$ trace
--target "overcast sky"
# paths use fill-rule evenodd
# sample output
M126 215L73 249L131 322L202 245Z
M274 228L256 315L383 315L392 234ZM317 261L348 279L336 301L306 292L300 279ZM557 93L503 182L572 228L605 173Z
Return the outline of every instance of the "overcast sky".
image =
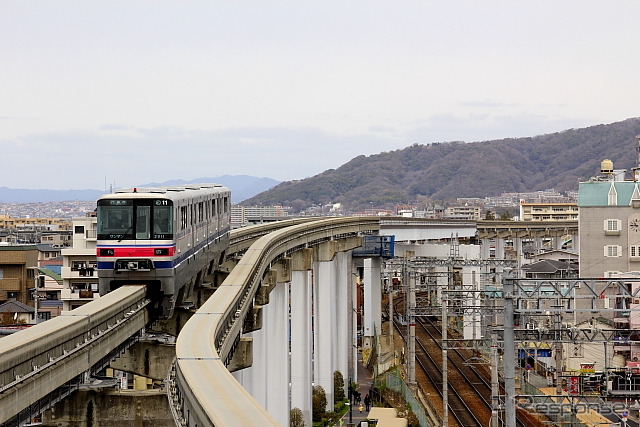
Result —
M55 1L1 0L0 11L0 187L39 189L105 189L105 182L120 187L170 180L243 174L280 180L302 179L342 165L354 157L439 141L478 141L508 137L530 136L619 121L640 115L639 0L432 1L372 0L273 1L134 1Z

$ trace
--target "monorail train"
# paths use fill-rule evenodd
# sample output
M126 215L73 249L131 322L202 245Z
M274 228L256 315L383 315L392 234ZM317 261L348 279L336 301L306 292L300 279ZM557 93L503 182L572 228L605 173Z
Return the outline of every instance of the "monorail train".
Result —
M103 295L121 286L131 284L147 285L148 293L154 302L154 317L166 319L172 316L175 307L187 301L195 285L202 283L205 275L210 274L218 267L228 246L230 222L230 189L216 184L195 184L184 186L125 189L100 197L97 203L97 264L100 294Z

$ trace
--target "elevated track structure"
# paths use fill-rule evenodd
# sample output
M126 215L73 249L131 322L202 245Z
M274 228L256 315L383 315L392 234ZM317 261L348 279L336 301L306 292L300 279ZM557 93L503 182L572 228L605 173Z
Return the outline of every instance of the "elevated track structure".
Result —
M265 287L265 280L275 264L297 252L332 242L339 246L341 241L358 238L364 234L376 233L379 229L379 220L374 217L328 219L300 224L275 231L260 238L248 248L229 276L185 326L179 336L176 346L176 362L171 383L172 401L180 424L190 426L257 426L280 425L240 384L227 369L239 345L245 320L251 313L252 306L260 306L260 289ZM350 247L360 246L355 241Z
M262 328L262 311L269 301L269 296L282 275L290 277L303 270L310 272L315 261L329 261L339 253L345 253L361 245L363 235L404 232L416 241L443 238L457 227L455 221L414 220L371 217L311 219L290 220L231 231L225 265L229 267L228 275L182 329L176 344L176 361L170 375L169 398L178 424L193 426L279 425L278 421L237 380L231 372L251 365L252 340L248 335ZM121 350L136 339L152 321L145 287L129 285L120 288L95 301L69 313L3 339L0 351L0 424L17 425L71 391L88 376L105 366ZM495 238L514 232L516 225L481 222L466 222L463 228L478 237ZM554 232L555 224L519 224L540 237L546 232L567 234L566 230L577 229L577 223L569 222ZM314 295L322 300L339 300L347 295L335 289L326 290L321 286L314 289ZM353 313L315 319L315 326L331 321L346 322L354 329ZM367 324L380 317L380 304L373 299L364 310ZM380 277L380 266L374 263L366 266L365 288ZM322 267L318 276L336 274L333 270ZM351 276L350 268L339 267L341 276ZM410 230L421 227L431 230L421 235ZM314 306L313 311L326 315L324 307ZM297 349L292 348L291 362L295 361ZM283 362L270 359L260 363L269 364ZM364 292L375 295L377 290L370 288ZM315 344L321 347L327 343L320 341ZM278 306L279 310L286 312L286 307Z

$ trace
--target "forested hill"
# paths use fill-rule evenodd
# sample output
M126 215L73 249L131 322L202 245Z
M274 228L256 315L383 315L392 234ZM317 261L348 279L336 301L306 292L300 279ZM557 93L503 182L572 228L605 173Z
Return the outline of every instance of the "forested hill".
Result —
M267 204L278 204L300 207L321 203L342 203L351 207L363 207L372 202L376 208L426 198L433 200L453 200L459 197L478 197L495 196L505 192L525 192L554 188L559 191L576 190L579 182L598 174L602 159L612 159L615 169L630 169L636 165L636 135L640 135L640 117L611 124L600 125L525 138L514 138L471 143L455 142L415 145L399 150L368 156L358 156L342 166L303 180L284 182L269 190L244 201L242 205Z

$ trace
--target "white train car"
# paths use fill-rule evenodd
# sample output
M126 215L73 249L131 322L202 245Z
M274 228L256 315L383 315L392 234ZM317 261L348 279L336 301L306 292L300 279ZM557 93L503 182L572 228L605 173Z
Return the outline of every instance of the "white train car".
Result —
M100 197L97 203L98 232L97 239L97 262L100 295L103 295L123 285L134 284L146 285L150 296L154 303L153 316L160 318L170 318L176 305L183 303L189 296L194 286L201 283L205 275L212 273L220 263L228 246L230 223L230 189L216 184L193 184L185 186L125 189Z

